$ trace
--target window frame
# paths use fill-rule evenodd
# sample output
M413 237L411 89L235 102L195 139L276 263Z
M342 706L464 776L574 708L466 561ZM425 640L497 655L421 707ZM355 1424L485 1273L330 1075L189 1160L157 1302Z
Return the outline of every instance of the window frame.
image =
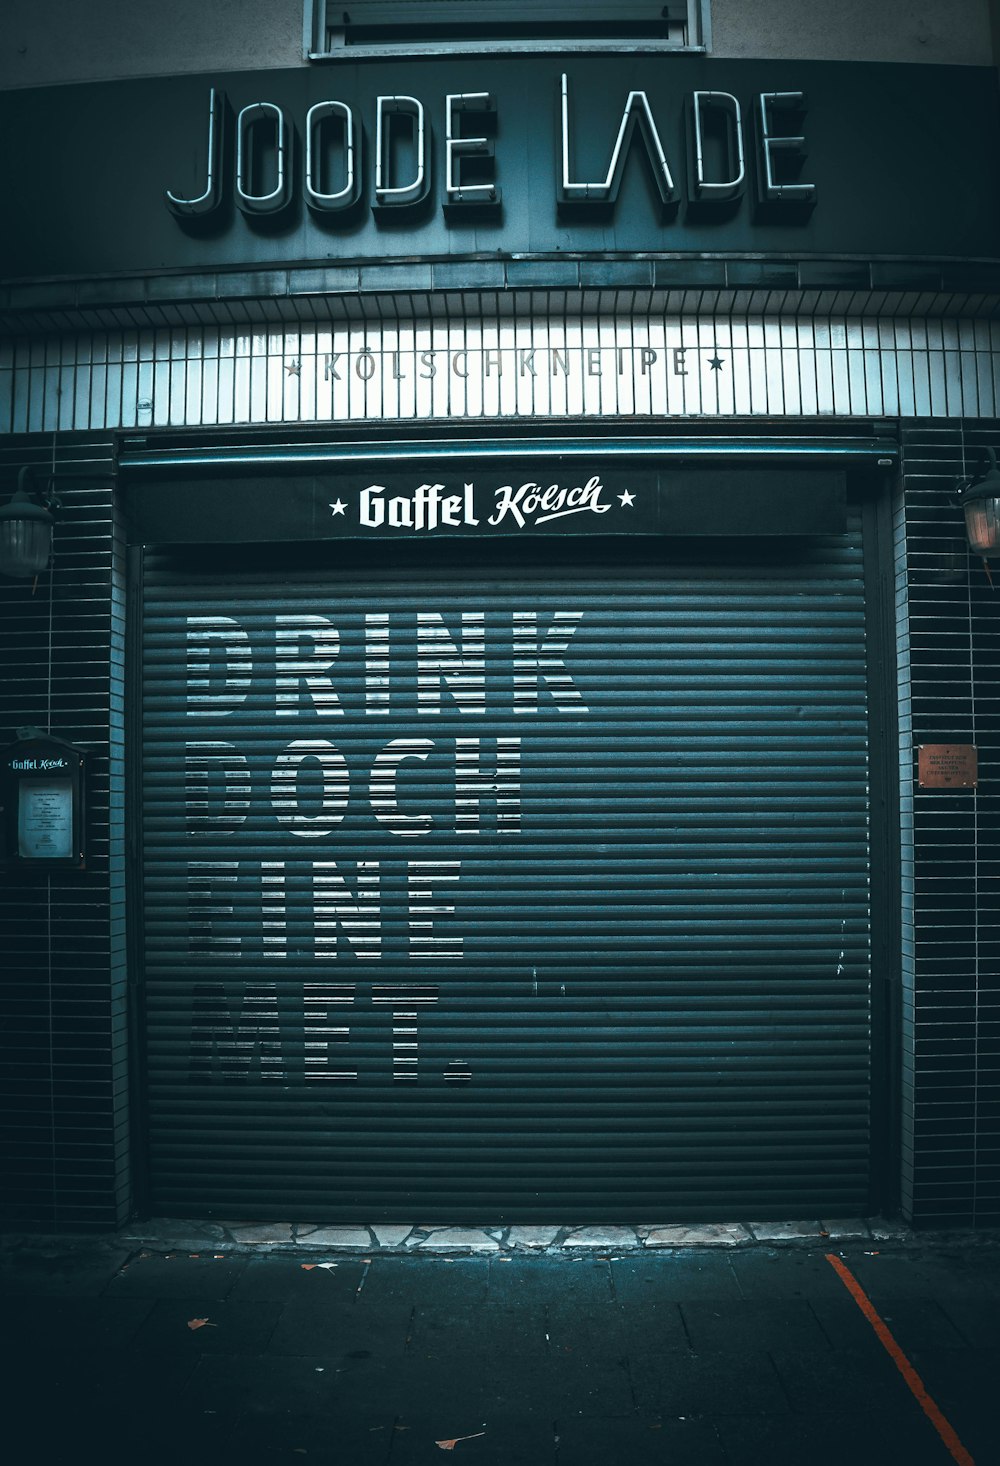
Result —
M664 7L676 12L676 19L686 25L688 40L680 43L665 38L641 37L586 36L586 15L581 19L578 36L557 38L493 35L478 39L449 40L443 27L423 38L392 39L394 27L386 29L386 40L349 44L340 30L341 42L330 44L329 14L339 8L353 8L350 0L304 0L304 58L310 62L327 62L367 58L463 54L467 55L532 53L539 54L565 54L583 52L665 52L673 54L708 51L711 45L710 0L670 0ZM577 0L575 11L586 11L587 0ZM595 11L602 0L594 0ZM473 0L486 5L489 0ZM599 23L607 24L603 15Z

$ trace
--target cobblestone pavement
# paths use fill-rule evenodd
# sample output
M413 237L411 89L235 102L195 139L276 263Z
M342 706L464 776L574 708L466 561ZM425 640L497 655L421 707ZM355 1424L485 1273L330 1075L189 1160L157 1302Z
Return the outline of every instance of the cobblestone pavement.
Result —
M450 1460L505 1466L879 1466L997 1466L1000 1455L995 1399L1000 1357L1000 1239L994 1233L916 1234L875 1221L697 1228L495 1228L266 1226L149 1222L111 1237L0 1238L0 1304L5 1351L4 1456L13 1463L232 1463L322 1462L329 1466L408 1466Z

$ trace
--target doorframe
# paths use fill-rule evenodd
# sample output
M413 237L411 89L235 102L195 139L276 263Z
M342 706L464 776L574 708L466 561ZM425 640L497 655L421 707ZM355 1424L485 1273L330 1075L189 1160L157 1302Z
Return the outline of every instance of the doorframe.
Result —
M132 543L126 550L125 698L125 774L126 918L129 1004L128 1027L130 1053L129 1076L130 1102L129 1137L132 1183L132 1214L141 1218L150 1216L150 1147L147 1078L147 1025L144 934L145 919L143 839L143 729L142 702L144 583L144 546Z
M872 469L858 474L862 500L862 530L868 702L871 989L871 1132L869 1197L871 1214L894 1214L899 1210L901 1193L902 953L899 702L895 605L893 507L891 488Z
M902 973L901 860L898 687L896 653L892 479L874 458L865 463L857 459L849 466L849 494L861 498L869 777L869 904L871 971L869 1207L872 1214L898 1212L901 1192ZM149 1216L151 1188L144 953L144 899L142 822L144 545L131 544L126 553L125 726L126 922L129 972L130 1134L134 1215ZM754 424L772 429L772 443L792 434L789 424ZM879 437L898 437L897 424L878 423ZM705 440L722 449L726 439L706 432ZM743 455L731 449L726 454L735 467Z

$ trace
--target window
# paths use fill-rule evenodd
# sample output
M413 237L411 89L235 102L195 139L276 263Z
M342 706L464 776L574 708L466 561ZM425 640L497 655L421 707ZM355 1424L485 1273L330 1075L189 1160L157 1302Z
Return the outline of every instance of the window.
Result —
M306 0L306 56L312 60L330 60L349 55L519 51L563 51L577 49L701 49L707 44L707 0L559 0L412 0Z

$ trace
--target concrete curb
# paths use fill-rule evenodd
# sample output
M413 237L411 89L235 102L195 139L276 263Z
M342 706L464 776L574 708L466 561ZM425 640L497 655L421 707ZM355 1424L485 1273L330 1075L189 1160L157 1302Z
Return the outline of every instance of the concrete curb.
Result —
M876 1218L750 1223L534 1226L508 1225L469 1227L424 1224L354 1224L213 1222L179 1219L152 1219L135 1223L114 1234L0 1234L0 1249L7 1251L49 1249L62 1254L79 1250L173 1253L227 1252L407 1256L544 1255L577 1258L613 1253L619 1255L710 1249L782 1248L815 1251L852 1243L880 1249L918 1249L931 1246L971 1247L1000 1246L1000 1229L938 1231L914 1231L901 1222Z

